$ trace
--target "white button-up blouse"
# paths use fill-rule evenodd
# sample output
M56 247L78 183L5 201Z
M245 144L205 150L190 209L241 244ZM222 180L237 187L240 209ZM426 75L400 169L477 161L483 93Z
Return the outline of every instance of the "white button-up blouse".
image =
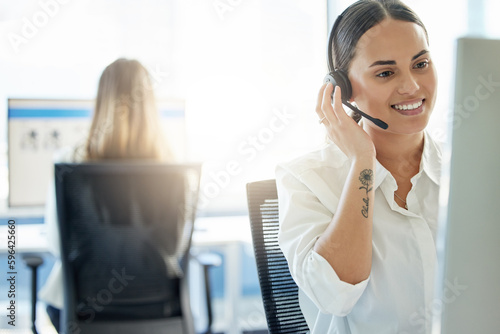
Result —
M331 143L320 149L290 162L278 165L276 171L276 177L278 189L280 222L279 242L283 252L288 261L291 273L299 287L300 305L312 333L367 334L397 334L430 333L431 329L436 257L436 239L441 155L440 146L425 132L423 150L419 173L411 178L412 187L407 196L408 211L399 207L394 200L394 191L398 189L394 177L377 160L375 175L372 243L373 247L371 274L366 280L354 285L341 281L329 263L312 249L316 240L326 229L337 209L342 190L350 167L350 162L340 149ZM406 166L402 163L403 173Z

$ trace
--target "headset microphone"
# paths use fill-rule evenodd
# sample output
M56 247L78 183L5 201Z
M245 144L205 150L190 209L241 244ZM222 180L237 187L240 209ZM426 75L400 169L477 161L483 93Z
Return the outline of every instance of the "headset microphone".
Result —
M351 85L346 75L342 72L338 70L333 71L335 72L331 72L325 76L325 83L330 82L334 87L338 85L341 89L341 97L342 103L348 107L355 112L366 118L371 121L376 125L383 129L388 129L388 124L381 120L373 117L363 112L351 104L347 101L352 94L352 90ZM333 91L332 93L332 101L333 99Z

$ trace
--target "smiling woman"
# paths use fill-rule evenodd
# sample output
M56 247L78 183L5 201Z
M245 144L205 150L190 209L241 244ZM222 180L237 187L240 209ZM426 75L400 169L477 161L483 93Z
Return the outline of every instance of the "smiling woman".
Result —
M358 123L345 112L341 96L342 84L335 87L329 81L320 88L316 113L326 129L330 142L324 147L278 166L276 174L280 207L279 242L301 294L301 307L312 333L431 333L431 318L415 323L413 314L432 303L436 248L435 244L441 156L439 146L425 130L435 103L437 91L436 70L432 61L426 28L416 14L402 2L393 0L359 0L347 8L337 19L331 30L328 48L332 48L331 69L342 74L351 85L352 93L347 99L369 115L388 123L388 129L363 119Z

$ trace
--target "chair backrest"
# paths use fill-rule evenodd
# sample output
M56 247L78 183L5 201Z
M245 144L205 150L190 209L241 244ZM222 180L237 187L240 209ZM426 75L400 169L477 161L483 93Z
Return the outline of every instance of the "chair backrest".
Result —
M270 334L281 333L307 333L309 330L300 308L298 297L298 288L290 273L287 261L278 244L279 216L276 183L274 179L247 183L247 196L253 244L260 285L268 327Z
M76 332L83 333L194 333L185 277L199 189L200 165L175 165L158 163L126 162L104 162L106 163L55 164L56 199L61 246L61 260L63 267L65 302L61 326L68 333Z

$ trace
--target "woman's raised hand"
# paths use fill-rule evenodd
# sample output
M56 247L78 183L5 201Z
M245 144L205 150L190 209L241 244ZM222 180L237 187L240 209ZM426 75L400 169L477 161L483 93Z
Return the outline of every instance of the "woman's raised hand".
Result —
M375 157L376 154L375 147L370 137L345 111L342 104L341 95L341 90L339 86L335 86L335 91L333 97L334 102L332 106L332 97L333 85L330 83L325 83L321 88L319 92L317 101L316 112L327 130L328 136L351 160L366 157Z

